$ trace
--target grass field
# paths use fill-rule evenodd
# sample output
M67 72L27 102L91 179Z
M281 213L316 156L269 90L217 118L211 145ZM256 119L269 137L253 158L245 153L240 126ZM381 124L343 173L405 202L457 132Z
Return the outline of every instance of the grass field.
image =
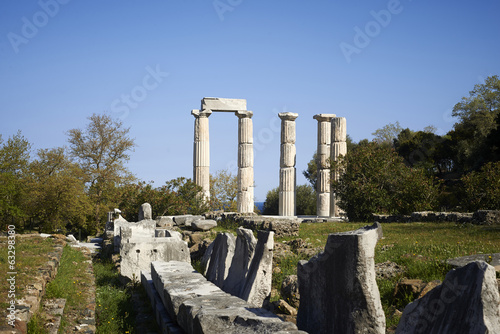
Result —
M500 226L480 226L468 224L464 225L446 222L447 223L394 223L382 225L384 238L378 242L375 252L375 263L381 263L387 261L392 261L404 267L404 273L389 280L377 280L384 309L386 313L388 327L397 324L400 318L391 316L395 308L402 308L411 300L399 300L392 297L397 281L404 277L409 278L421 279L427 282L434 280L443 280L447 272L453 268L444 262L451 258L474 254L500 253ZM364 223L307 223L300 226L299 237L309 242L315 247L324 247L328 234L353 230L368 225ZM294 254L281 260L278 264L282 271L273 278L273 287L279 290L283 278L288 275L296 273L296 263L305 257ZM275 240L282 241L294 239L294 236Z

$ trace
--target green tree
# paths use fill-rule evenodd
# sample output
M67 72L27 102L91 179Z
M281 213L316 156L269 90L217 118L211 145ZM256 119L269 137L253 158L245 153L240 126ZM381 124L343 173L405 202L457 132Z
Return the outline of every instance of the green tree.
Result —
M467 209L471 211L482 209L499 210L500 208L500 162L491 162L486 164L478 171L473 171L461 178L464 184L465 195L463 198L462 205Z
M397 120L395 123L390 123L372 133L374 137L373 141L379 144L385 144L391 146L393 146L393 142L397 137L399 133L403 130L401 126Z
M316 211L316 193L312 186L308 184L296 186L296 215L315 215ZM279 215L279 186L267 192L266 199L264 203L263 214L266 215Z
M86 228L86 218L91 207L85 192L85 175L81 169L77 164L71 162L65 153L63 148L57 148L53 149L44 149L37 151L38 159L30 163L28 176L26 182L30 191L28 201L29 205L27 210L31 217L41 222L43 230L49 232L60 230L64 232L68 229Z
M27 170L29 164L31 145L22 134L19 130L17 134L10 137L5 143L0 134L0 217L3 223L11 223L18 219L26 216L25 210L26 188L24 184L24 180Z
M416 211L433 209L437 202L439 188L432 178L428 177L423 169L407 167L402 158L391 148L387 145L382 145L373 142L362 144L343 158L332 164L332 169L339 168L342 172L338 181L333 182L334 191L340 199L339 205L347 214L350 220L370 220L373 213L406 214Z
M279 213L279 187L276 187L276 188L269 190L266 195L266 199L264 203L263 210L262 214L267 215L278 215Z
M129 153L135 145L133 140L128 135L130 128L123 128L123 123L106 115L93 114L89 118L89 123L85 129L73 129L68 131L71 155L77 162L85 173L89 197L93 204L93 221L92 228L100 230L106 220L106 212L116 204L117 186L130 180L132 176L125 166L125 162L129 160Z
M491 148L488 144L487 139L491 132L495 131L498 126L497 118L500 108L500 81L499 76L495 75L487 78L483 84L477 84L467 97L463 97L461 101L454 106L452 115L460 119L454 126L454 130L449 133L452 137L456 145L455 149L456 153L457 161L463 171L478 169L486 162L492 161L490 157Z
M237 195L238 191L237 180L237 176L232 174L227 170L221 170L210 176L210 210L223 210L227 212L237 212Z

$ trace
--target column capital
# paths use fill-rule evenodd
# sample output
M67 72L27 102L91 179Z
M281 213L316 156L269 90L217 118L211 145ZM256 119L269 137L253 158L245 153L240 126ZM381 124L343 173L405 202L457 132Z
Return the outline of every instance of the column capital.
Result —
M319 122L330 122L332 118L336 117L336 115L334 114L317 114L313 116L313 119L315 119Z
M283 120L296 121L294 120L298 117L298 113L286 112L282 113L278 113L279 118Z
M195 118L206 117L208 118L212 113L212 110L207 109L201 110L193 109L191 112L191 113Z
M235 112L235 114L238 118L242 119L243 118L252 118L253 114L253 112L252 111L244 110L239 110Z

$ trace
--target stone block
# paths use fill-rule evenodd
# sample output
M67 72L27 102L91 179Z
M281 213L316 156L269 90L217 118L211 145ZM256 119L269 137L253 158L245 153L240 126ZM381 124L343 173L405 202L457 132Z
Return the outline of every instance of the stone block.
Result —
M345 142L347 133L346 132L346 118L344 117L335 117L331 119L331 143L338 142Z
M139 210L138 219L139 222L143 220L151 220L152 218L152 208L150 204L148 203L143 203L140 208Z
M330 171L331 170L328 169L324 170L319 170L317 174L317 191L320 193L330 192L330 188L331 184L330 179Z
M338 156L342 155L345 156L347 153L347 143L345 142L336 142L331 144L331 158L330 156L331 161L336 161Z
M174 223L173 216L159 216L155 218L156 224L157 227L164 228L170 228L174 226Z
M296 196L295 191L280 191L279 194L279 216L294 217L296 213L296 204L295 199L296 201Z
M191 223L191 226L193 230L198 231L207 231L217 226L217 222L214 220L208 220L202 219L204 220L196 220Z
M293 166L288 168L281 168L280 171L280 185L279 189L280 191L284 191L295 192L296 178L296 170Z
M430 334L473 333L500 333L500 298L494 268L483 261L469 263L464 267L451 270L446 276L442 284L434 288L424 296L409 304L405 308L396 331L397 334L403 334L423 333Z
M121 275L130 279L139 279L141 270L149 270L152 261L181 261L190 263L190 255L187 243L176 238L166 237L168 238L141 238L131 239L126 243L122 243L120 250L120 255L121 259L120 266L120 271Z
M376 281L374 257L375 246L379 238L380 225L376 224L353 231L341 233L330 234L325 247L325 251L315 256L309 261L300 261L297 268L300 296L300 303L297 320L298 328L311 333L376 333L385 334L385 317L380 300L380 296Z
M246 99L234 99L226 98L204 97L201 102L201 110L224 111L243 111L247 109L247 104Z
M197 167L209 167L210 165L210 147L208 139L207 141L194 141L193 156L194 166Z
M202 220L205 218L202 216L198 216L200 215L195 216L191 215L179 215L173 217L174 221L177 226L191 226L191 223L196 220Z
M322 122L318 122L317 137L318 146L319 145L329 145L331 142L331 126L330 121L320 121Z
M121 226L125 224L128 224L128 220L124 219L120 214L118 218L114 220L113 225L113 236L114 252L119 252L120 247L121 237L120 230L121 232Z
M483 225L500 225L500 210L480 210L473 213L473 223Z
M238 191L247 191L249 187L253 187L254 181L254 171L253 167L248 167L246 168L240 168L239 167L237 176L238 180Z
M235 236L230 233L219 233L213 243L214 244L211 255L206 274L207 279L222 289L228 274L234 254L235 246Z
M245 189L247 190L238 191L237 196L238 209L238 213L244 213L248 214L254 212L254 187L252 186Z
M298 236L299 229L300 225L300 220L294 217L275 217L269 216L265 217L261 216L262 217L247 217L243 218L241 223L243 227L248 228L254 230L260 230L273 231L276 237L293 236Z
M251 118L239 118L238 123L238 143L241 144L249 144L253 143L253 122Z
M238 149L238 167L242 168L249 167L253 167L254 163L254 159L253 144L239 144Z
M242 291L249 268L252 261L257 243L257 241L254 236L252 230L241 227L237 229L237 234L233 259L232 259L228 274L223 286L224 291L235 296L240 296Z
M296 140L296 125L295 121L283 120L281 124L281 142L282 144L286 143L295 144Z
M292 167L294 167L296 163L296 148L295 144L294 144L284 143L286 144L281 144L280 165L281 168Z
M153 220L143 220L136 223L126 223L121 226L120 230L121 240L127 239L138 238L154 238L155 236L156 222Z
M316 215L319 217L329 217L330 213L330 193L318 193L317 196L317 211Z

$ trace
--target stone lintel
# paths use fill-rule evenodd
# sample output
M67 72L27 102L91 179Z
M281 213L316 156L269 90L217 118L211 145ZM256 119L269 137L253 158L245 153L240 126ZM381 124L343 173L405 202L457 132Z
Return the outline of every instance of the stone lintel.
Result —
M282 113L278 113L278 116L283 120L296 121L294 120L298 117L298 113L286 112Z
M201 102L201 109L209 109L215 111L231 111L246 110L247 106L246 99L234 99L226 98L204 97Z
M192 115L197 118L202 117L208 117L212 114L212 110L206 109L201 110L193 109L191 112Z
M330 122L332 118L336 117L336 114L317 114L313 116L313 119L315 119L319 122Z

